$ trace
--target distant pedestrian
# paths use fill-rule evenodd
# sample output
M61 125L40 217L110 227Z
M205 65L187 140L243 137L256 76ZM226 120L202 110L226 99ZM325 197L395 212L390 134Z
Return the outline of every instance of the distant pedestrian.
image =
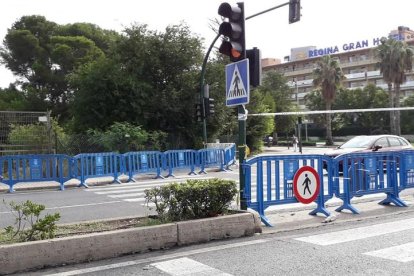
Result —
M273 144L273 138L274 137L270 136L268 138L268 147L271 147Z
M294 152L298 151L297 150L298 140L296 136L294 134L292 138L292 143Z

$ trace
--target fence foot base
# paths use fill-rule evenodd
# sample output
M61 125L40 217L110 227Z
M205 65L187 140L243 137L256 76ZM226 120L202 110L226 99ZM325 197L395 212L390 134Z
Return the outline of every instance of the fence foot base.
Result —
M119 184L123 184L122 183L118 178L115 178L114 181L115 182Z
M261 221L268 227L273 227L273 226L267 218L266 216L262 215L260 215Z
M130 177L132 178L129 178L127 182L129 183L130 182L136 183L137 182L134 178Z
M397 206L400 207L408 207L408 205L402 200L399 197L392 194L387 194L387 197L385 199L378 203L378 204L383 205L390 205L392 203Z
M326 216L327 217L329 217L331 213L324 207L319 207L318 205L318 207L309 213L309 215L318 215L316 214L320 213Z
M164 178L175 177L175 175L173 174L169 174Z
M193 171L192 171L187 174L189 175L197 175L197 173Z
M65 190L64 184L61 184L60 187L61 192L62 191Z
M349 210L350 211L354 214L360 214L360 212L354 207L350 204L348 203L344 203L344 204L336 209L335 210L335 211L340 212L345 209Z
M9 189L8 193L9 192L10 193L14 193L15 191L13 186L10 186Z
M201 170L201 172L200 170L198 174L206 174L208 173L204 170Z
M90 188L89 187L86 183L81 183L77 186L79 187L83 187L82 186L86 188Z
M166 178L161 175L158 175L153 178L155 179L164 179ZM167 177L168 177L168 176L167 175Z

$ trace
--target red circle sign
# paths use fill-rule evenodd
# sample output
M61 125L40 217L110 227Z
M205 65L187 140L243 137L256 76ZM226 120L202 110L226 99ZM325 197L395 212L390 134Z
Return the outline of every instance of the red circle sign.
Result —
M311 203L316 199L319 194L320 186L320 179L318 174L314 168L309 166L303 166L298 170L294 176L293 182L293 186L294 194L297 200L302 203L307 204Z

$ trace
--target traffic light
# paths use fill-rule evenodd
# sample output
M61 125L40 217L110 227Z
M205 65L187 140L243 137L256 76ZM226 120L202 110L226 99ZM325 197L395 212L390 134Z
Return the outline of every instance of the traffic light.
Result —
M301 9L300 0L289 0L289 24L294 23L301 20L300 19L301 14L300 11Z
M244 7L244 3L237 3L237 6L232 6L227 3L222 3L219 7L218 14L227 19L227 21L222 22L219 27L219 34L224 36L223 42L219 48L219 52L230 57L230 60L233 62L239 61L245 59L246 56L245 51L245 26Z
M204 117L203 106L202 104L195 104L196 114L196 118L198 122L201 122L202 121Z
M214 99L212 98L204 98L204 103L205 111L205 116L208 117L211 115L214 115L215 111L214 107Z
M254 87L260 86L261 84L262 69L261 64L261 56L260 51L258 48L254 47L253 49L246 50L246 56L249 60L249 71L250 85Z

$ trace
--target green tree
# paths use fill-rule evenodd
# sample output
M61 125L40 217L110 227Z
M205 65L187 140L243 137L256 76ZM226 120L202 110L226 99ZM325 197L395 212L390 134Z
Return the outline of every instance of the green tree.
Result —
M276 113L293 111L295 108L291 100L292 91L289 87L285 78L280 74L274 71L269 71L263 78L262 85L258 88L261 92L268 96L268 100L264 99L270 108L270 112ZM296 116L275 116L274 120L275 124L274 132L280 132L289 133L295 126Z
M400 87L406 80L406 72L412 70L412 62L414 54L414 48L403 41L398 41L392 38L381 38L381 44L376 49L376 54L379 61L377 65L379 68L384 80L388 84L389 100L389 106L392 108L400 108ZM391 132L397 135L401 135L400 116L400 110L390 111L390 122ZM392 84L394 87L394 93L392 93Z
M83 66L72 75L71 82L72 87L76 88L72 113L77 131L84 131L90 128L98 128L103 130L114 122L128 122L140 125L147 131L159 130L168 133L171 146L177 147L192 146L196 131L193 127L194 123L194 105L199 83L199 70L202 58L202 45L201 40L190 32L188 25L168 26L164 32L149 31L145 25L135 25L125 30L125 35L117 43L112 55L97 60Z
M274 120L272 117L256 116L250 116L247 121L246 130L246 143L250 148L252 152L262 151L263 142L263 138L273 131L274 127ZM270 107L265 103L264 99L266 96L257 89L252 89L250 95L250 101L248 106L248 110L249 114L260 113L266 113L270 112Z
M414 120L413 122L414 114L414 110L409 110L405 111L401 111L401 119L402 125L401 123L402 132L405 134L413 134L414 132ZM414 95L411 95L404 100L403 105L405 107L413 107L414 105Z
M321 58L317 63L317 68L313 72L314 76L313 83L315 87L320 87L323 98L325 102L325 106L326 110L330 111L335 100L336 93L345 77L343 73L341 68L336 60L333 59L328 55ZM331 120L331 116L328 112L326 115L326 145L333 145L332 133Z
M79 24L72 28L68 24L63 27L47 20L42 16L23 16L12 25L5 37L3 46L0 50L1 61L19 78L19 83L23 92L29 100L33 100L34 104L31 106L31 110L52 110L54 115L59 115L61 120L67 119L68 106L72 97L73 89L69 87L67 77L76 69L83 64L88 63L104 55L104 51L99 48L93 39L103 46L106 52L116 37L113 33L104 31L93 25ZM103 43L106 39L107 43Z
M361 89L346 89L340 88L337 93L335 101L332 106L332 110L351 110L356 109L379 108L387 106L388 100L387 93L382 89L371 84ZM332 115L332 130L349 129L363 129L367 131L367 133L383 133L387 131L388 118L384 112L354 112L350 113L338 113ZM322 110L324 106L324 101L320 91L318 90L314 90L305 97L307 107L311 110ZM312 117L314 122L323 126L324 116L320 115L313 115Z

